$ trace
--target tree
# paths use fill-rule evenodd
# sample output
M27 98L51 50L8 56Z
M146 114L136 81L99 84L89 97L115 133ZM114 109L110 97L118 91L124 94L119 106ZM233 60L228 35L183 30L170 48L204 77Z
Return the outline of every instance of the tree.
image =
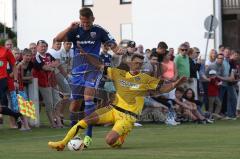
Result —
M13 40L15 47L16 45L16 37L17 39L16 33L11 30L11 28L6 27L6 33L8 36L8 38ZM0 34L3 34L4 32L4 26L1 22L0 24ZM6 40L7 39L0 38L0 45L4 45L4 44Z

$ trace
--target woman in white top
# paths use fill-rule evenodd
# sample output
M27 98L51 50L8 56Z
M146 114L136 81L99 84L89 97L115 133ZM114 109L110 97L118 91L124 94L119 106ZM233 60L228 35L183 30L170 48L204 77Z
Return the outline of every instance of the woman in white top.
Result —
M206 61L205 65L205 69L207 69L208 66L215 63L217 57L217 53L215 49L211 49L210 54L209 52L209 57Z

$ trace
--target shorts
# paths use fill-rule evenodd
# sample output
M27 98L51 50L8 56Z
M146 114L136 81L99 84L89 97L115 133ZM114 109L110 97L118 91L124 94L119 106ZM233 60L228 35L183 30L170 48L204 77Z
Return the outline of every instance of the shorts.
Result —
M45 103L46 111L47 112L54 111L57 104L60 100L60 97L57 90L51 87L39 87L40 92L43 99L44 105Z
M1 79L0 80L0 104L3 106L8 106L7 91L8 90L7 83L7 78L3 78Z
M113 123L114 125L112 129L112 130L116 132L121 136L129 133L132 129L134 125L134 121L135 123L137 119L134 117L128 114L121 112L117 110L111 106L107 106L109 107L104 107L99 109L95 111L99 116L99 119L98 124Z
M83 95L84 90L82 90L86 87L94 88L98 88L100 81L102 77L102 72L98 71L92 71L82 74L74 75L71 79L71 98L74 100L82 99L81 98Z

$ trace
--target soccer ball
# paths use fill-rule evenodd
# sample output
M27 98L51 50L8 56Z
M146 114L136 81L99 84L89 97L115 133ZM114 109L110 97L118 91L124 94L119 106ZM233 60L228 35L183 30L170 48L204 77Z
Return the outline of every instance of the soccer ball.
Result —
M70 151L78 151L82 149L84 145L83 141L80 137L76 137L74 138L68 142L67 146Z

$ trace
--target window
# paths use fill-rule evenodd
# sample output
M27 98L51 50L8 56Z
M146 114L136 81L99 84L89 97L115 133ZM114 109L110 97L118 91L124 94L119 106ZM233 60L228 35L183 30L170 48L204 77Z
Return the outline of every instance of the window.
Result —
M132 2L132 0L120 0L120 4L131 4Z
M132 40L132 24L130 23L126 24L121 24L121 33L120 31L121 36L121 40L127 39Z
M93 0L82 0L82 7L93 7Z

